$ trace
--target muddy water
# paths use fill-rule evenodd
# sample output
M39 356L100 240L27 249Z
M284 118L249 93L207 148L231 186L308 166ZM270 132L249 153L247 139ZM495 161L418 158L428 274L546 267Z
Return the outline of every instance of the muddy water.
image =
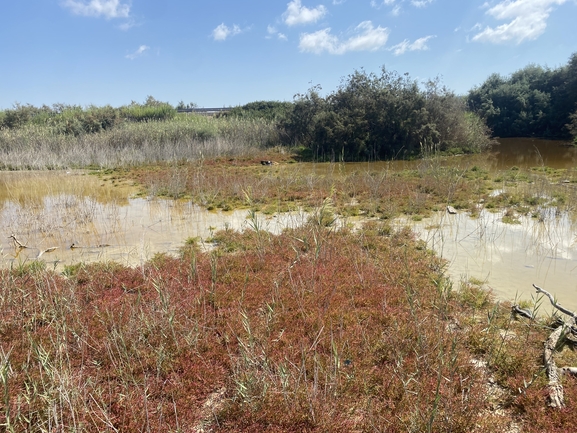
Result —
M208 239L214 231L226 228L241 230L250 225L246 210L227 212L209 212L189 202L140 198L133 198L136 191L132 185L104 184L96 177L77 172L0 172L0 267L17 266L40 257L49 266L61 270L65 264L112 260L129 265L137 265L143 263L159 252L176 254L187 238ZM473 219L464 214L452 215L440 213L432 219L410 224L428 244L450 263L448 271L455 282L472 277L487 282L497 295L508 300L531 299L533 282L552 292L568 307L577 310L577 269L576 226L567 215L557 215L544 208L538 219L520 217L521 224L504 224L499 213L482 212L478 218ZM564 146L560 142L526 139L506 139L494 148L490 163L492 169L526 168L544 165L555 168L575 169L577 165L577 149ZM424 161L394 161L388 162L341 164L301 164L281 166L282 170L295 170L321 176L336 170L343 172L418 169ZM260 226L272 232L280 232L284 227L301 225L308 217L302 213L273 216L258 216ZM466 165L472 165L481 160L474 156L456 159ZM10 234L29 248L17 248Z
M577 167L577 147L572 146L566 141L537 139L531 138L508 138L497 140L497 144L492 147L492 158L491 160L492 168L499 169L508 169L514 166L521 168L526 168L546 166L557 169L568 169Z
M493 213L483 210L477 218L471 218L464 213L453 215L443 212L439 213L432 218L408 224L428 245L449 262L448 271L454 283L472 278L486 282L498 297L512 301L516 299L531 300L534 293L533 283L555 294L561 304L577 312L577 254L576 223L566 215L557 215L551 209L542 209L538 218L520 217L519 224L507 224L502 222L503 213ZM549 300L543 304L549 312Z
M255 222L247 219L247 210L228 212L209 212L187 201L179 201L128 197L136 190L127 186L112 187L101 183L96 177L75 173L0 173L0 243L1 247L0 267L17 266L40 257L50 267L61 269L67 264L111 260L128 265L137 265L143 263L159 252L177 254L187 238L208 239L215 231L227 228L241 230ZM283 228L300 225L307 216L297 213L289 213L277 216L257 215L259 227L278 234ZM20 248L11 237L13 233L18 242L28 248Z
M466 155L435 159L434 164L469 167L477 164L486 165L488 170L508 170L514 166L523 169L546 166L556 169L577 169L577 147L571 145L568 141L527 138L505 138L496 140L489 153L489 158L485 155ZM324 175L336 173L350 174L354 172L369 172L387 170L399 171L404 170L414 170L432 164L429 160L395 160L389 161L338 163L298 164L299 173L318 175ZM296 170L295 166L280 166L281 169Z

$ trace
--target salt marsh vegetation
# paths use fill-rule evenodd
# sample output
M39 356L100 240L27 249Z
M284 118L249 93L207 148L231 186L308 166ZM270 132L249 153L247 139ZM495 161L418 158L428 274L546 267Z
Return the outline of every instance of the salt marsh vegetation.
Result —
M78 171L4 172L1 184L4 269L0 270L1 345L0 360L0 423L8 431L200 431L207 428L216 431L494 431L562 431L574 421L573 410L549 412L543 392L547 383L540 358L550 322L542 313L533 321L511 316L511 301L538 313L544 308L538 299L500 291L493 278L508 275L507 284L523 280L508 273L518 266L538 277L545 274L544 286L563 283L549 278L560 271L561 263L572 276L574 175L571 169L538 167L491 168L491 157L478 156L381 163L327 164L303 163L286 150L270 149L253 154ZM486 266L495 256L503 259L507 272L484 267L478 274L469 264L475 260ZM557 354L559 366L577 361L570 347ZM577 384L570 377L563 381L569 403L577 393ZM461 256L472 258L464 271L451 272ZM507 224L502 218L509 211L521 224ZM262 159L278 161L279 165L261 166ZM459 211L456 215L446 215L447 204ZM424 234L420 241L407 225ZM10 235L28 248L18 249Z

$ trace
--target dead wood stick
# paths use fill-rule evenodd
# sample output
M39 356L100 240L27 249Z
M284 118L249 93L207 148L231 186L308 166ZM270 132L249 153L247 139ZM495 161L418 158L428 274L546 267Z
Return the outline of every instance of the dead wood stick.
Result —
M559 379L559 371L556 366L553 355L559 340L565 328L561 326L551 333L544 346L544 361L549 382L548 386L549 396L549 406L556 408L560 408L564 407L564 396L563 387Z
M533 285L533 286L536 290L537 293L541 293L548 297L551 303L555 308L574 319L577 319L577 315L573 312L563 307L556 302L554 298L550 293L545 290L534 284Z
M23 244L18 240L14 234L13 234L8 238L11 238L13 240L15 247L20 248L18 249L23 249L28 248L28 246L24 244Z
M544 362L549 380L548 388L549 394L549 406L556 408L561 408L565 406L564 401L564 394L563 387L560 381L560 374L565 373L573 373L577 372L577 368L573 367L569 367L557 368L554 359L554 353L561 338L568 334L575 325L577 316L574 312L570 311L557 303L551 294L533 283L533 287L536 289L537 293L541 293L548 297L553 307L570 317L569 321L564 321L563 326L560 326L554 330L544 344Z

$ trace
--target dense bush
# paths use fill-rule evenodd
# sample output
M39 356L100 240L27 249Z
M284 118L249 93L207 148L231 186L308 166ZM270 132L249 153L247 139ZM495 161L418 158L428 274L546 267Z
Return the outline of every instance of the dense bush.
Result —
M464 101L435 80L427 82L423 89L406 74L402 76L383 68L380 75L356 71L345 80L336 91L325 97L320 96L320 87L314 87L305 94L297 95L292 109L281 123L286 144L298 145L306 147L316 160L373 160L417 156L435 152L478 152L489 144L488 131L483 122L467 110Z
M0 112L0 129L11 129L20 128L30 125L49 126L55 133L77 136L83 134L97 133L114 127L125 121L137 122L157 120L168 120L174 118L177 110L169 104L158 101L149 96L144 104L140 104L133 101L130 105L118 108L108 105L101 107L91 105L85 108L76 105L54 104L51 108L45 105L39 108L28 104L24 105L15 104L13 108Z
M574 119L569 116L577 109L577 52L571 56L567 65L552 70L535 65L530 65L514 73L508 78L494 73L480 86L470 90L467 100L469 107L481 116L485 120L496 136L506 137L521 136L555 137L562 138L577 134L570 123Z
M41 131L41 137L73 136L82 137L107 131L107 138L98 140L107 142L106 148L141 148L144 142L171 143L222 138L229 143L236 142L241 136L246 142L243 146L273 146L279 144L304 147L303 155L319 160L333 160L349 161L415 157L435 153L476 153L489 145L489 132L484 123L477 115L467 111L465 101L435 80L430 81L421 86L406 74L402 76L383 68L380 75L356 71L344 80L337 90L325 97L320 96L318 86L296 96L294 102L258 101L234 108L199 128L195 116L187 125L170 104L158 101L149 95L144 104L134 103L118 108L89 106L85 108L60 104L38 108L28 105L16 105L11 109L0 112L0 130L6 130L0 140L1 150L7 152L12 148L31 148L28 144L33 131ZM113 137L124 136L128 128L131 141L118 143ZM139 128L125 127L136 123L154 123L154 126Z
M232 108L229 112L225 113L225 115L231 117L255 119L264 119L274 121L285 118L287 114L292 108L292 103L288 102L272 101L256 101L244 105Z

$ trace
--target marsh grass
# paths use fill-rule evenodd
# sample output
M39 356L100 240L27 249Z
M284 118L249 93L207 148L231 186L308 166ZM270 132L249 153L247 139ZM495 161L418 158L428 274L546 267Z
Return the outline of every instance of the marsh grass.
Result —
M190 171L184 165L185 179L207 181L216 171L215 186L238 194L239 203L253 206L266 202L260 191L273 191L279 184L317 203L304 225L273 235L264 230L264 221L251 209L244 233L228 229L212 233L213 250L204 252L193 238L186 242L178 259L161 253L143 265L131 269L111 262L69 266L62 276L41 265L28 264L0 271L0 308L4 313L0 329L0 423L6 431L188 431L203 425L216 431L502 431L516 419L526 432L550 427L559 431L575 422L571 411L556 413L554 420L532 407L545 407L543 388L546 381L541 365L542 343L549 331L543 322L514 320L506 303L496 303L481 281L469 280L457 291L443 274L444 264L406 229L394 229L389 219L372 220L355 232L334 226L335 211L353 198L363 210L365 195L372 200L382 191L389 202L409 188L399 180L421 182L424 176L440 177L440 173L392 174L357 172L342 180L331 175L312 177L305 171L288 181L280 170L259 171L254 184L250 158L230 167L239 177L240 186L222 181L226 170L206 162ZM443 194L458 194L456 188L440 185ZM460 183L463 171L455 171L450 176ZM487 386L498 386L498 395L488 394ZM566 394L577 390L568 378ZM343 192L351 178L358 182ZM219 403L208 404L217 394Z
M403 212L418 218L450 204L464 210L484 202L516 209L524 202L517 197L546 196L565 206L572 194L537 174L508 178L504 174L498 184L506 193L491 196L489 172L480 167L448 167L431 160L414 169L399 171L346 170L341 164L260 166L260 158L289 163L292 156L271 150L263 154L164 163L99 173L102 179L135 179L160 196L188 197L205 206L250 208L246 231L223 230L212 234L213 250L204 252L193 238L187 241L179 258L161 254L134 269L110 262L69 266L61 276L38 261L0 271L0 387L0 425L7 431L194 431L200 424L216 431L429 431L505 431L514 421L526 431L568 431L576 422L573 410L553 412L545 408L542 344L549 332L545 322L514 320L507 303L496 303L481 281L469 280L456 291L443 273L445 264L407 229L394 229L389 219ZM257 209L269 206L278 209L309 209L311 218L304 224L275 236L265 231ZM355 233L344 226L335 230L335 217L353 205L359 215L376 217ZM577 394L576 382L569 377L564 383L569 402ZM498 394L487 391L496 383ZM218 395L219 404L208 405Z
M281 212L303 208L307 210L319 208L326 199L330 199L333 212L340 217L356 217L388 219L405 214L420 220L450 206L475 216L484 208L495 210L506 209L509 213L506 220L513 223L516 216L539 215L545 209L555 208L559 213L572 212L577 198L577 190L570 181L573 175L567 171L555 177L529 170L513 170L517 177L502 180L500 172L491 172L488 158L484 163L481 155L470 159L429 158L402 170L383 163L361 165L298 163L293 165L295 155L274 148L254 156L226 158L198 161L177 165L157 165L143 166L126 171L122 176L130 181L140 183L148 193L171 197L176 196L190 198L196 203L207 208L228 210L240 208L248 208L266 213ZM258 163L263 159L278 161L280 165L265 168ZM500 180L496 184L494 175Z
M0 365L0 422L7 431L65 430L70 431L183 431L207 422L214 431L448 431L494 431L505 427L515 416L523 419L531 405L545 405L540 393L544 382L539 356L547 330L539 323L512 320L507 305L496 304L481 282L472 281L455 291L442 274L443 263L419 243L407 229L395 230L385 221L373 221L356 233L324 226L313 221L277 236L262 232L256 216L243 233L230 230L215 232L216 250L203 253L193 240L187 242L179 259L160 254L141 267L127 268L110 262L72 267L65 277L44 269L3 270L0 274L2 311ZM488 374L493 375L504 393L494 404L507 410L500 416L491 415L486 392ZM219 392L219 404L207 419L205 403ZM560 426L574 421L569 411L554 421ZM531 415L534 430L548 418ZM485 360L487 368L476 368L473 358Z
M251 153L258 149L278 143L277 131L272 123L258 119L246 120L219 118L191 115L183 115L169 121L125 122L97 133L73 135L62 134L59 130L46 125L29 124L19 128L9 129L0 129L0 152L3 170L29 169L46 169L127 166L155 162L174 162L195 160L220 156L232 156Z

